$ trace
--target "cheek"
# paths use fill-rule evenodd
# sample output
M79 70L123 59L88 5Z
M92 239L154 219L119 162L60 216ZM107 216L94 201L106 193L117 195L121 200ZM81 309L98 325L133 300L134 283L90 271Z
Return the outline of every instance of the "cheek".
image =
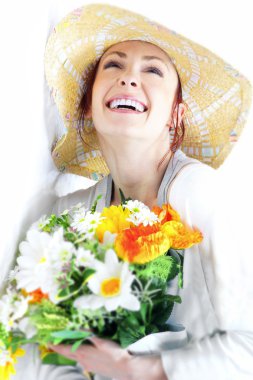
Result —
M110 85L110 81L109 81L105 79L100 79L96 80L93 86L92 93L92 104L93 104L97 105L105 102L108 91L109 93Z
M166 115L170 114L172 109L174 98L174 92L170 90L159 88L153 88L152 91L152 95L154 102L155 105L161 114L162 115Z
M155 78L149 78L148 84L147 82L146 85L146 90L149 91L151 98L154 97L160 100L161 99L167 99L167 101L170 105L173 102L176 90L176 86L172 80L172 82L168 81L160 81Z
M176 92L176 87L175 89L173 85L173 87L165 88L161 92L161 101L164 106L166 111L170 113L172 112L172 110L175 98Z
M151 125L154 125L159 126L159 129L165 127L170 120L172 112L173 98L174 100L173 95L169 95L167 91L161 91L161 88L157 93L153 92L153 98L154 100L152 112L150 113L149 118Z

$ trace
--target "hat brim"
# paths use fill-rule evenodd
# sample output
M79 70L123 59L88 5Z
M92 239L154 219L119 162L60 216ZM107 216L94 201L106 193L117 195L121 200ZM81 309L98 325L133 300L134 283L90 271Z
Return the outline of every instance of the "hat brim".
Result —
M106 50L113 45L123 41L138 40L149 42L158 46L170 56L177 70L182 85L183 99L187 106L187 111L184 118L187 129L182 148L186 154L216 168L222 164L234 145L235 137L239 137L244 126L251 101L251 85L246 78L219 57L202 46L167 28L140 15L127 10L108 5L92 4L77 9L65 17L55 28L48 40L45 53L45 71L47 80L61 117L68 131L56 145L53 152L54 161L59 169L86 176L93 179L99 179L110 172L100 152L95 129L90 118L85 121L83 140L78 135L75 122L78 113L78 109L85 87L87 75Z

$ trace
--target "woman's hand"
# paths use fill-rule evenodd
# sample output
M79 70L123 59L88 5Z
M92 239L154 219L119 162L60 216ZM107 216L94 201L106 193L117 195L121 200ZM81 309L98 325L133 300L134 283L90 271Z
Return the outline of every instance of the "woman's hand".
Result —
M65 345L50 346L51 349L58 353L76 361L87 371L117 380L168 380L163 369L160 357L148 357L131 355L124 349L115 343L110 341L95 337L90 339L93 345L81 345L75 352L71 352L71 346Z

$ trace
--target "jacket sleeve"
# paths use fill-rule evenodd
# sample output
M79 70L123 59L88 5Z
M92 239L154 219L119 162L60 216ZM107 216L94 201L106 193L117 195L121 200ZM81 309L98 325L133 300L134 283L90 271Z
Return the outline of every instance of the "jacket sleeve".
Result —
M248 380L253 379L253 305L252 272L253 256L250 252L252 251L252 234L249 222L246 217L249 210L242 209L228 183L209 168L199 167L188 168L178 178L171 189L170 199L172 204L184 217L189 224L199 227L205 234L206 243L202 245L201 254L203 258L203 272L210 274L205 278L210 298L218 324L218 329L211 334L207 334L200 339L193 339L183 348L162 353L162 361L164 369L169 380Z

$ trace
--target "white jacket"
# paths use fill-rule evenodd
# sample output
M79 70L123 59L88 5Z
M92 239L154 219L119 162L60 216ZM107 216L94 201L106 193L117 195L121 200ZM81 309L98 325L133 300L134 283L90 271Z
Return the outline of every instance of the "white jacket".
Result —
M168 201L179 213L184 221L202 231L204 238L202 243L185 251L184 272L184 288L180 292L183 302L175 306L171 319L172 323L186 328L189 342L181 348L173 349L161 353L163 366L169 380L253 380L253 301L251 279L248 257L249 253L242 227L243 223L237 218L235 205L227 203L229 198L222 196L215 170L203 164L185 166L181 171L170 177L171 168L167 168L158 193L158 204ZM50 380L55 379L78 380L84 378L80 368L41 366L38 358L33 367L31 360L26 357L20 359L18 373L12 380ZM75 192L59 199L54 208L54 212L58 213L79 202L85 202L89 207L97 195L103 193L103 200L99 201L98 210L110 205L112 178L108 176L91 188ZM26 374L22 377L22 367ZM177 157L182 158L181 152Z

